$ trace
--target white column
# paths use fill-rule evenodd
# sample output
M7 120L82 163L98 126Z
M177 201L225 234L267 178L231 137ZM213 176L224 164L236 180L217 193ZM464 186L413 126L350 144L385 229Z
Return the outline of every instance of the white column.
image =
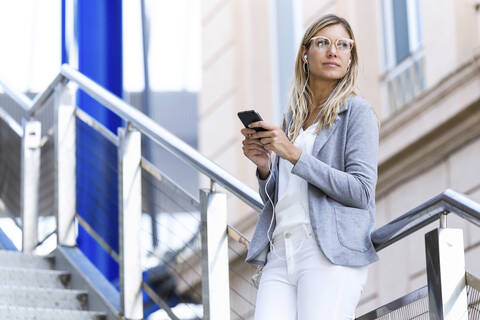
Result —
M23 252L31 252L35 249L38 242L38 197L40 173L40 160L41 150L40 146L41 138L41 122L32 120L30 121L23 120L23 132L21 158L21 205L22 227L22 248Z
M429 299L429 318L432 320L466 320L468 319L464 253L463 236L463 231L460 229L444 228L438 228L425 234L426 259Z
M140 231L142 209L141 176L141 134L136 130L119 128L118 133L119 140L118 159L119 209L120 273L120 283L121 307L124 317L128 319L143 319L143 304L141 287L142 281L142 276L140 250L141 246L139 230Z
M61 82L55 89L55 158L57 175L56 184L56 208L58 245L73 247L76 245L76 231L75 224L76 202L76 130L75 103L75 89Z
M203 188L200 192L201 214L202 267L202 296L204 311L204 319L213 320L230 320L229 274L228 242L227 227L227 211L226 194L212 191Z

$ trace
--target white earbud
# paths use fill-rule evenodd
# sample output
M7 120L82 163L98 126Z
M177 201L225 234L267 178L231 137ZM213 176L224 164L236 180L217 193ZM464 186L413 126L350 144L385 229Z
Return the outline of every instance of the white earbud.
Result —
M307 55L304 55L304 60L307 64Z
M351 59L349 59L348 64L349 67L351 63Z

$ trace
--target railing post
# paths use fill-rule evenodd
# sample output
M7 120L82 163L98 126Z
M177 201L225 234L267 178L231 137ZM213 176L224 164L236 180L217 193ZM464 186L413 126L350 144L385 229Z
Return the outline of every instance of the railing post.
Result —
M56 181L56 201L57 233L57 245L73 247L76 245L76 229L75 224L76 202L76 142L75 91L74 87L68 86L62 81L55 89L55 145Z
M228 240L227 231L227 213L226 194L217 192L213 192L207 189L200 190L201 220L202 266L202 281L203 319L210 320L230 320L229 276Z
M142 209L141 192L141 133L127 126L127 129L119 128L118 132L119 141L118 156L119 211L120 284L121 306L122 313L126 319L143 319L143 304L141 287L142 283L142 274L140 256L140 230Z
M429 319L434 320L460 320L468 318L467 299L465 276L465 261L464 256L463 233L462 229L442 228L438 228L425 234L426 258L426 264L428 284L429 302Z
M440 216L440 228L447 228L447 214L449 213L445 212L442 212Z
M40 146L41 136L41 122L32 120L23 120L23 132L21 158L21 199L22 231L22 248L23 252L31 252L35 249L38 242L38 198L40 171L40 158L41 150Z

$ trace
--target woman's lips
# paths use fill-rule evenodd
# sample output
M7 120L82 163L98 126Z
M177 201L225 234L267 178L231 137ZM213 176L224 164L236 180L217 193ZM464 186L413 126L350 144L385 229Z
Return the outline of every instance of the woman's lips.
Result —
M331 62L326 62L328 63L323 63L324 66L335 67L339 67L339 65L335 63Z

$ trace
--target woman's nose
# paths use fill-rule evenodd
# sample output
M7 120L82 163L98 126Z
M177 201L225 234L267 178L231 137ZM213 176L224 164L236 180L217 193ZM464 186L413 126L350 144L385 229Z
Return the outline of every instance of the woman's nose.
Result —
M331 45L328 50L327 53L329 57L333 56L336 57L337 55L337 53L335 45Z

